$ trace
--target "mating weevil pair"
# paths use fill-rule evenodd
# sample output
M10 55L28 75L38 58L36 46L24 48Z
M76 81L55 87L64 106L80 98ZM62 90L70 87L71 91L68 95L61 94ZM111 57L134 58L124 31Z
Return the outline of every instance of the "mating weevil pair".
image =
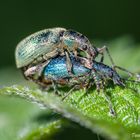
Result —
M76 58L80 57L82 54L86 57L88 61L86 61L83 65L88 68L92 68L92 60L94 60L98 54L102 54L103 56L103 53L106 48L107 47L100 48L92 47L92 46L88 39L83 35L75 31L71 30L67 30L63 28L51 28L53 29L48 29L40 31L29 36L19 43L16 49L16 63L18 68L29 69L30 69L30 73L27 74L31 75L36 72L40 69L40 64L39 66L40 63L42 68L42 62L44 62L48 63L50 59L54 57L59 55L61 56L66 55L66 56L67 62L66 60L67 67L69 74L72 74L72 64L69 56L72 52ZM33 64L37 66L32 69ZM25 74L25 76L29 76L27 75Z
M105 86L103 85L108 78L113 80L115 84L117 84L121 86L125 86L122 78L116 72L115 68L118 68L127 72L128 74L132 75L134 74L120 67L115 66L107 48L106 47L98 48L94 47L90 42L87 37L78 32L72 30L68 30L64 28L52 28L50 29L46 29L33 34L29 36L19 43L17 47L15 52L16 60L17 67L22 69L24 76L29 80L31 80L37 83L43 87L48 87L49 85L53 85L55 90L56 84L62 85L65 84L78 86L82 85L87 88L95 82L98 91ZM102 63L104 58L104 53L106 49L111 61L113 66L112 68ZM95 59L101 53L101 62L96 62Z

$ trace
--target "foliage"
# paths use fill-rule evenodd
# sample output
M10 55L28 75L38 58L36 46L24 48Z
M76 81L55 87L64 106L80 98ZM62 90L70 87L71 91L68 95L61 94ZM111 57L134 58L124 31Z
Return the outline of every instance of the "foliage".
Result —
M0 103L0 136L3 140L7 139L38 140L46 140L65 139L67 133L67 139L77 139L76 134L78 134L78 138L82 139L90 139L99 137L104 139L121 140L130 140L140 132L140 94L140 84L132 82L128 82L126 88L122 88L109 84L104 92L97 93L94 86L90 89L88 94L85 94L84 89L77 90L70 94L63 102L61 97L59 97L52 92L48 92L39 90L37 86L31 85L27 86L27 82L24 83L22 79L21 85L15 85L9 86L5 84L7 86L0 88L0 96L1 94ZM125 52L127 57L131 56L130 52L136 52L132 62L125 63L126 67L127 66L134 66L136 71L139 71L138 67L135 66L139 59L137 52L138 48L130 48ZM117 52L117 46L122 46L121 42L125 47L128 42L124 39L120 39L122 40L111 42L115 47L112 55L115 57L117 54L120 56L122 55ZM106 99L106 95L109 98L115 111L115 115L110 113L110 105ZM13 77L11 72L9 76L9 82ZM65 89L61 89L62 95L63 97ZM118 50L126 50L123 47ZM117 59L117 63L120 61L121 64L123 62ZM7 79L5 79L5 83L8 83ZM15 83L20 79L15 79ZM121 56L125 58L125 55ZM75 135L75 138L71 135ZM136 91L131 90L135 89ZM9 96L10 98L5 97ZM132 67L129 68L133 69Z

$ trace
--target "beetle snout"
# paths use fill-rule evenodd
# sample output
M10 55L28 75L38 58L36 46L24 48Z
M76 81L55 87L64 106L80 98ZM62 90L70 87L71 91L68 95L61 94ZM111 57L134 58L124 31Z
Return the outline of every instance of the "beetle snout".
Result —
M125 85L123 81L119 76L118 78L114 79L113 78L114 83L120 86L125 87Z

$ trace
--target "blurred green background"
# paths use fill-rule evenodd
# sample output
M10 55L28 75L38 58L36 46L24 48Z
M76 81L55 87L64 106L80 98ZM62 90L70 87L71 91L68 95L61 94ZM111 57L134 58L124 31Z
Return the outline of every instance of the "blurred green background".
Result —
M140 1L136 0L135 1L129 0L103 0L60 0L1 0L0 3L0 88L7 85L20 84L29 85L29 82L25 81L20 72L16 70L14 54L15 48L18 42L22 39L28 35L37 31L45 28L58 27L63 27L73 29L82 33L88 37L91 41L95 40L95 44L100 47L105 44L109 44L111 51L112 56L119 65L129 69L134 72L136 71L140 71L140 44L139 46L140 38L140 32L139 28L140 24ZM10 99L5 97L0 97L0 139L5 140L13 139L15 140L17 136L23 128L23 126L30 125L29 123L40 110L38 107L24 101L15 99L14 98Z
M123 35L130 35L135 38L135 41L140 41L139 35L140 33L139 27L140 25L140 1L136 0L135 1L129 0L115 0L117 1L109 0L104 1L102 0L68 0L70 1L62 0L19 0L1 0L0 3L0 63L0 67L7 65L11 65L15 64L14 59L14 50L18 42L22 39L28 35L37 31L45 28L56 27L62 27L74 29L84 34L91 39L97 39L95 38L107 40L119 37Z

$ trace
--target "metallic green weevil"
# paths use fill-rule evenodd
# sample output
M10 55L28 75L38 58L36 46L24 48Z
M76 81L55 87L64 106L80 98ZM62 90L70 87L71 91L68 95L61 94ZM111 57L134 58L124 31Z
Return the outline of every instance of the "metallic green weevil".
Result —
M17 45L15 53L16 61L17 68L21 68L23 71L26 78L28 78L33 74L39 71L42 71L43 67L48 63L50 59L56 56L61 56L65 55L67 60L67 68L69 73L72 74L71 70L72 66L70 58L70 54L74 54L76 58L77 57L81 57L80 53L83 52L85 53L85 57L87 58L87 63L83 64L85 66L89 68L91 68L91 63L90 65L93 56L91 55L95 54L94 48L92 48L91 44L87 38L83 35L82 34L72 30L68 30L64 28L52 28L48 29L45 29L35 33L29 36L24 39ZM25 71L28 70L28 72Z
M102 55L101 61L103 61L103 56L104 50L109 50L105 47L99 48L97 48L91 44L87 37L80 33L76 31L68 29L62 28L57 28L44 29L29 36L24 39L17 45L15 53L16 61L17 68L21 68L25 77L29 80L31 76L36 73L40 74L45 66L49 63L50 59L55 57L58 56L66 56L66 61L67 69L69 74L74 76L72 72L72 64L70 59L70 55L74 55L76 59L77 58L83 57L87 60L82 65L86 67L87 68L92 69L93 60L100 54ZM114 65L114 64L111 57L112 64Z

